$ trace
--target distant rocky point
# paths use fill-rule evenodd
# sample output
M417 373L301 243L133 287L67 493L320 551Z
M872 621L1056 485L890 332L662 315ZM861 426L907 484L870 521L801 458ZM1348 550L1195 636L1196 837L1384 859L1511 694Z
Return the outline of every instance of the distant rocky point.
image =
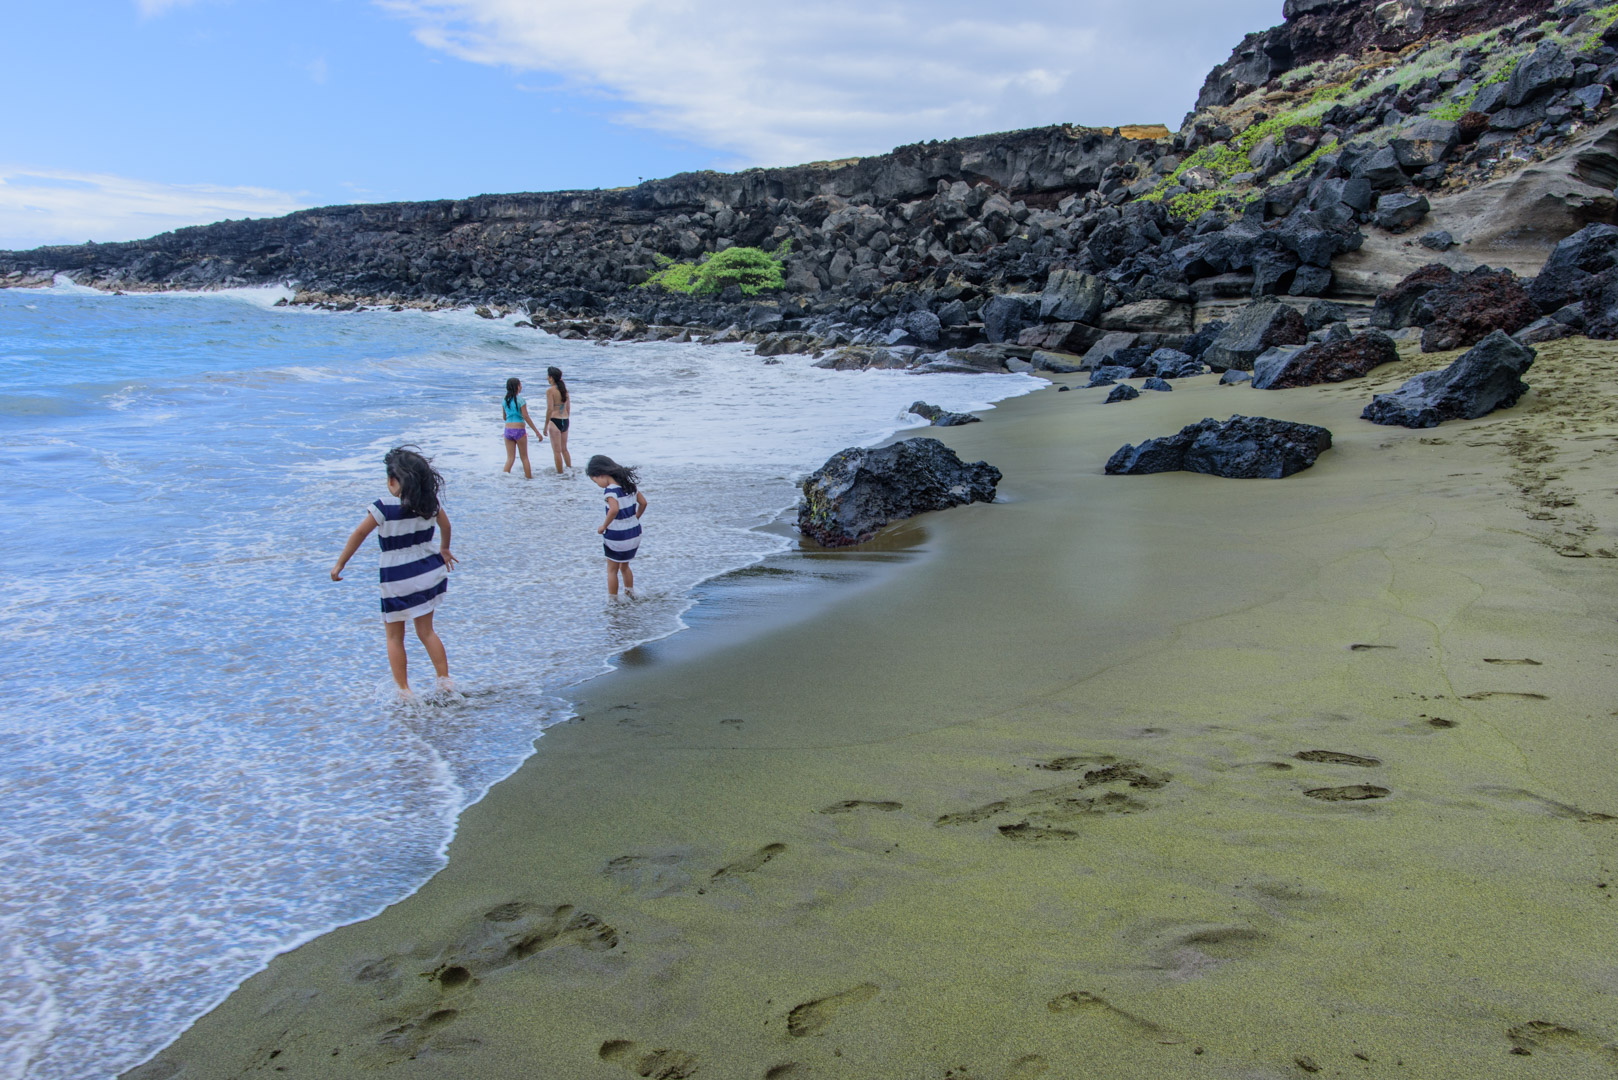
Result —
M1585 0L1287 0L1281 26L1248 35L1212 74L1180 128L1058 126L906 146L876 157L729 173L688 173L619 190L481 196L465 200L327 207L270 219L222 222L134 242L0 252L0 286L39 285L62 273L82 284L124 291L292 283L298 304L332 308L468 305L572 340L749 342L764 357L808 353L843 371L879 367L949 371L1068 370L1113 364L1165 380L1205 370L1248 369L1267 350L1307 345L1324 326L1297 323L1324 300L1362 319L1379 296L1377 328L1419 327L1427 349L1468 347L1496 329L1535 336L1608 331L1618 300L1571 295L1565 282L1600 275L1571 253L1545 289L1533 280L1561 240L1618 216L1618 122L1611 113L1618 72L1618 7ZM704 298L643 287L663 258L691 262L738 245L783 251L784 289L749 298L736 289ZM1145 371L1146 359L1166 350L1177 367ZM1600 238L1590 249L1599 263L1613 244ZM1269 297L1276 308L1242 310Z

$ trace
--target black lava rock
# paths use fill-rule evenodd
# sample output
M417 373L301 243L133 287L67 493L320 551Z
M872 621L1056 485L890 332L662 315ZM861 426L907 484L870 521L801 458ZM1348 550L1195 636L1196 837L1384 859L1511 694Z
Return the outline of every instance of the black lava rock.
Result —
M992 503L1002 472L982 461L965 465L953 451L934 438L913 438L879 448L852 447L835 455L802 482L803 499L798 508L798 527L803 535L826 547L850 546L870 540L883 525L922 513L980 501Z
M1135 399L1140 396L1139 391L1129 384L1118 384L1111 392L1103 403L1108 404Z
M1513 406L1529 386L1520 379L1536 358L1535 351L1497 330L1446 368L1416 375L1391 394L1376 395L1362 413L1362 418L1380 424L1419 428L1433 427L1446 420L1478 418L1498 408Z
M1540 272L1529 287L1528 293L1541 310L1548 313L1584 298L1591 278L1618 265L1618 227L1604 224L1591 224L1565 238L1558 244Z
M981 418L975 415L950 412L918 400L910 406L908 411L929 420L931 426L950 427L980 422Z
M1322 452L1331 446L1331 432L1321 427L1266 418L1237 415L1222 423L1209 418L1183 428L1178 434L1123 447L1110 458L1104 470L1110 475L1138 475L1170 471L1188 471L1230 478L1282 478L1312 466Z

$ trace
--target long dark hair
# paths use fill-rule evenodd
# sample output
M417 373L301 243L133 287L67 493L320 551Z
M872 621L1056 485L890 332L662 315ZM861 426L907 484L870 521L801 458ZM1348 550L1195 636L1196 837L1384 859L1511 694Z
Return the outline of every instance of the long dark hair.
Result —
M637 470L618 464L606 455L593 455L586 464L586 473L588 477L608 476L628 494L634 494L637 490Z
M561 398L564 403L568 401L569 397L568 391L563 380L563 374L560 368L552 366L547 368L547 374L550 380L552 380L559 391Z
M507 379L506 387L505 404L509 408L513 403L521 387L520 379L516 377L511 377Z
M439 495L444 485L443 477L419 451L419 447L401 446L389 451L383 459L388 478L399 482L402 513L405 517L435 518L439 511Z

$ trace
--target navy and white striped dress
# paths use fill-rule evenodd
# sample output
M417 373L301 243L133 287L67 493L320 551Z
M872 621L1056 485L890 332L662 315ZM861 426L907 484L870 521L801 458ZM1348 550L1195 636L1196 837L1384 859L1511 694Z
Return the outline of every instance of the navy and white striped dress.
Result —
M603 490L607 499L617 499L619 506L616 517L604 532L604 551L607 559L614 562L626 563L633 559L637 551L642 532L639 520L636 516L637 500L634 494L626 491L619 485L613 484Z
M447 589L447 571L443 558L434 544L435 522L431 519L404 516L399 500L376 500L368 510L376 522L381 554L380 574L381 590L381 608L385 622L402 622L432 612Z

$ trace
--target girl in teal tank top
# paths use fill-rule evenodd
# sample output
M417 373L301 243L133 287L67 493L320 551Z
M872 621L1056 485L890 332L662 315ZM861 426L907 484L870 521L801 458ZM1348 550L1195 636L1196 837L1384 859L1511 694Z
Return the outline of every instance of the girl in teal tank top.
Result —
M543 442L543 431L530 419L525 400L521 395L522 384L517 377L508 378L503 406L505 423L503 439L506 450L505 472L509 473L519 452L523 463L525 478L533 479L526 439L528 428L532 427L536 436Z

